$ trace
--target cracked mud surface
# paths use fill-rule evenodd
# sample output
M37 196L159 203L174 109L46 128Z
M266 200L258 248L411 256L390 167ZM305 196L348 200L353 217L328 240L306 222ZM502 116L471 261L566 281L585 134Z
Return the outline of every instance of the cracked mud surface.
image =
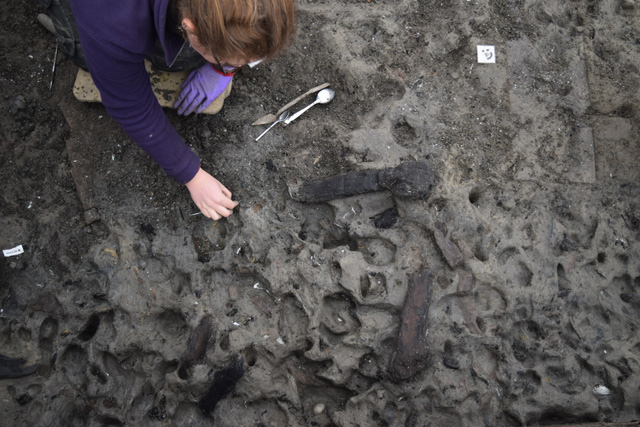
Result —
M1 158L0 249L23 245L25 254L0 260L0 353L41 365L33 375L0 381L2 425L414 426L511 426L598 421L628 421L640 418L640 167L640 3L632 1L347 1L300 0L296 40L282 57L239 75L220 115L182 118L167 109L169 119L203 160L203 165L231 189L240 204L232 218L216 222L195 215L187 190L166 176L110 119L100 104L79 104L70 93L77 68L59 54L52 97L47 95L55 41L36 21L36 1L5 2L0 6ZM391 168L408 161L430 161L439 180L427 200L407 200L382 191L312 205L291 200L288 187L297 179L303 182L369 169ZM402 381L391 374L406 298L412 279L427 268L433 275L426 325L429 354L420 370ZM331 104L315 107L288 127L276 127L258 142L253 141L264 129L249 124L326 80L337 92ZM245 373L208 416L197 406L220 371L241 356ZM476 45L496 45L497 64L477 64ZM609 389L608 396L594 393L598 384Z

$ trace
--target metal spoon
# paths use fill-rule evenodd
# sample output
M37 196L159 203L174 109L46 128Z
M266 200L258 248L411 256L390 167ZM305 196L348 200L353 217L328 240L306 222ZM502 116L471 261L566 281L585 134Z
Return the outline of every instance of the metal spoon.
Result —
M286 125L290 124L290 123L309 109L313 106L319 103L325 104L329 102L333 99L335 95L335 91L330 88L325 88L319 92L315 101L306 107L301 110L297 112L292 116L285 120L284 123Z
M284 121L289 117L290 113L287 109L279 115L278 119L261 134L254 140L257 141L278 123Z

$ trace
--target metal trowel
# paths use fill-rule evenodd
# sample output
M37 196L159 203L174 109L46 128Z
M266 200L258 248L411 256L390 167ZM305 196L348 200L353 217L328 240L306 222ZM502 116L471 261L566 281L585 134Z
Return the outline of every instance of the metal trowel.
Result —
M329 83L325 83L309 90L305 93L287 104L281 108L274 114L268 114L260 118L251 124L255 126L260 125L269 124L275 122L278 118L280 114L291 107L296 104L304 98L309 95L319 91L331 85Z

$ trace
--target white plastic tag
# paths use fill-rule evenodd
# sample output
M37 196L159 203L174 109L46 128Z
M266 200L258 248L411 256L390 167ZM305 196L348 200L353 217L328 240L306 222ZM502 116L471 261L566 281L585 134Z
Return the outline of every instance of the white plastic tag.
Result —
M477 57L478 63L496 63L496 59L495 46L489 45L477 45Z
M23 245L19 245L13 248L3 250L3 255L6 257L16 256L24 253Z

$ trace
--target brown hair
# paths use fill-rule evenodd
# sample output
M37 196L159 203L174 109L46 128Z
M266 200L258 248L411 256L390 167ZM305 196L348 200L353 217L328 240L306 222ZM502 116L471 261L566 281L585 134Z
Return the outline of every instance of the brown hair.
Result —
M178 5L180 13L180 19L187 18L191 20L196 28L194 34L197 38L199 43L209 50L211 54L220 58L238 58L249 61L276 56L285 46L289 40L295 28L294 15L294 0L179 0Z

